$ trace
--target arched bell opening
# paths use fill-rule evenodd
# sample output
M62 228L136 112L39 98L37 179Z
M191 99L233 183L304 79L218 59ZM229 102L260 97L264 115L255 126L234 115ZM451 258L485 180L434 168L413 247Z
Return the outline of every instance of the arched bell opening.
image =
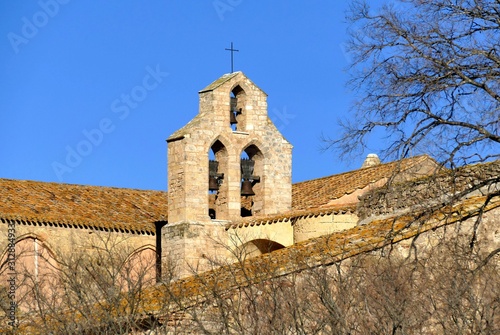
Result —
M210 148L208 155L209 156L208 193L209 212L208 214L211 219L227 219L228 215L227 200L228 189L227 182L224 182L224 178L227 177L228 163L228 156L227 149L220 140L216 140Z
M242 86L237 85L232 89L230 93L229 124L233 131L244 131L246 128L246 124L244 107L245 105L246 95L245 91L240 87Z
M266 239L255 239L244 244L241 248L243 252L242 254L249 258L257 256L275 251L284 248L282 244Z
M261 180L263 173L263 156L258 147L252 144L247 147L242 151L240 163L241 169L241 217L257 215L262 211L263 205L263 193L262 180Z

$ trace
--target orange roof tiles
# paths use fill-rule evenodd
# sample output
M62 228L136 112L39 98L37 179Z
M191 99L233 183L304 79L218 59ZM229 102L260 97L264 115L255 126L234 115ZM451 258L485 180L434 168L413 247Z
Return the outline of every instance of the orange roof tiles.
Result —
M107 229L126 232L138 232L151 234L155 233L154 221L167 221L167 193L158 191L146 191L131 189L64 184L4 179L0 179L0 220L15 220L40 224L47 223L80 227Z
M328 265L399 242L403 240L410 239L431 230L456 223L500 207L500 196L495 196L487 202L488 196L481 196L462 200L454 205L432 211L423 216L421 212L375 220L368 225L358 226L351 229L322 236L294 244L294 245L239 262L179 280L171 284L158 285L144 291L144 313L159 313L161 303L167 300L166 296L173 295L176 302L182 301L185 307L200 303L213 287L220 292L305 270L324 265Z
M321 266L325 266L399 242L403 240L410 239L431 230L456 223L500 207L500 196L495 196L487 201L488 196L481 196L462 200L452 206L445 207L429 212L425 216L415 213L376 220L367 225L357 226L351 229L315 238L294 244L294 245L239 262L222 266L216 269L178 280L171 283L165 283L146 288L142 291L136 312L146 318L152 315L158 315L180 311L201 303L216 290L218 294L243 286L250 285L270 279L280 277ZM21 325L21 332L37 333L31 324ZM79 316L78 312L71 311L63 317L75 318ZM57 318L54 322L61 322L65 318ZM0 326L0 331L5 329Z
M339 174L297 183L292 185L292 210L287 212L267 216L243 218L227 225L225 229L244 227L263 224L270 224L278 222L291 220L302 217L335 214L355 211L355 203L335 204L331 202L353 193L381 180L393 177L398 173L408 171L413 168L427 164L430 166L437 166L437 164L429 155L422 155L397 161L351 171Z
M129 231L155 234L154 221L168 221L168 192L149 191L119 188L77 185L4 179L0 179L0 220L16 220L34 223L49 223L87 228L101 228L125 232ZM279 222L300 217L324 215L354 209L352 205L331 205L329 202L356 191L384 178L389 178L397 171L403 171L433 159L426 155L388 163L294 184L292 188L292 211L264 217L247 218L231 224L226 228Z

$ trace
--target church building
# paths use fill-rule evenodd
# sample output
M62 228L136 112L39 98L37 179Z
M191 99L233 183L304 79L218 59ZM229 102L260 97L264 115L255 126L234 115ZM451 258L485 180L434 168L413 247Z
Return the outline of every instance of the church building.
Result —
M383 164L376 155L369 155L360 169L344 173L292 184L292 147L269 118L267 108L267 94L240 71L221 76L199 92L199 112L189 123L168 137L168 188L166 192L18 180L0 179L0 276L6 277L10 272L9 262L16 255L15 267L28 269L36 276L57 267L61 258L93 247L107 235L126 248L130 262L149 269L149 276L157 281L166 280L166 268L175 270L173 278L181 278L211 269L216 259L222 262L236 261L236 255L251 257L289 247L299 242L352 228L361 223L357 205L361 196L386 184L417 179L435 172L439 166L431 157L423 155ZM7 286L4 279L0 286Z

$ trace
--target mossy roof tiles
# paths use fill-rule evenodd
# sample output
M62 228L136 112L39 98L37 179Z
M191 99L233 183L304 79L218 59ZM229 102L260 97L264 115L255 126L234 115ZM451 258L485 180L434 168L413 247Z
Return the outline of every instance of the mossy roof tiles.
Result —
M5 179L0 179L0 220L15 220L39 224L47 223L77 227L107 229L111 230L141 232L155 234L154 222L168 220L168 193L160 191L148 191L132 189L52 183ZM351 193L383 178L389 178L395 171L407 169L432 158L426 156L419 156L412 158L321 178L294 184L292 188L292 211L269 216L247 218L232 223L229 227L242 227L250 225L272 223L291 220L301 217L324 215L354 210L353 204L330 206L329 202Z
M356 204L347 204L345 205L336 205L325 208L313 208L305 210L293 210L281 214L265 216L266 217L246 217L226 225L226 229L235 228L239 228L264 224L269 224L286 221L292 222L296 219L308 217L315 217L333 214L343 214L356 212Z
M294 244L294 245L239 262L179 280L169 285L161 285L144 290L144 314L159 313L161 303L170 297L175 297L174 301L181 302L187 306L199 303L210 294L212 289L217 289L219 293L224 291L320 266L331 264L405 240L434 229L459 222L500 207L500 196L495 196L487 201L488 196L481 196L462 200L452 206L443 207L427 213L418 212L405 215L374 220L369 225L357 226L351 229L315 238Z
M383 179L388 179L395 176L398 173L406 171L416 166L429 162L436 164L434 160L427 155L422 155L393 162L387 163L311 180L297 183L292 185L292 210L283 213L261 217L250 217L235 221L227 225L226 228L238 228L263 224L270 224L283 221L288 221L304 217L355 212L355 203L337 204L331 204L331 202L351 194Z
M155 230L154 221L167 221L167 193L159 191L146 191L131 189L77 185L5 179L0 179L0 219L7 220L13 220L41 224L50 222L59 225L68 225L74 227L82 227L131 232L154 234Z
M406 215L374 220L370 224L300 242L289 247L221 267L167 284L161 284L144 289L137 304L137 316L143 315L145 319L153 315L177 312L201 303L215 292L219 294L244 286L322 266L333 264L358 255L371 252L380 248L405 240L434 229L459 222L500 207L500 196L481 196L462 200L454 205L438 209L423 216L419 212ZM77 311L70 311L61 315L53 323L64 322L66 317L74 319L82 316ZM19 329L20 333L39 334L32 324L22 324ZM102 304L95 307L98 316ZM5 327L0 326L0 331L5 330ZM109 314L107 307L104 312Z

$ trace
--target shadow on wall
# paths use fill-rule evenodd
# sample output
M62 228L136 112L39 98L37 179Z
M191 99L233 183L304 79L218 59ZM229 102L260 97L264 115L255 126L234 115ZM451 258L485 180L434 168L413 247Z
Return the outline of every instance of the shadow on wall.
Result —
M253 257L268 253L284 248L282 244L269 240L265 239L255 239L244 244L241 248L244 252L247 257Z

